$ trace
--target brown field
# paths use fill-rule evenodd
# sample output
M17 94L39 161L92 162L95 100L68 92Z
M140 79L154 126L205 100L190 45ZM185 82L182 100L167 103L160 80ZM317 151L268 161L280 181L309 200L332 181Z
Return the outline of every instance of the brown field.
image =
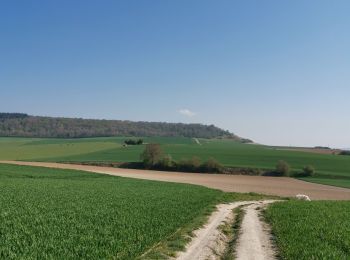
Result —
M125 169L106 167L89 166L66 164L53 163L33 162L3 161L1 163L7 163L21 165L39 166L43 167L80 170L124 177L143 179L162 181L193 184L205 186L210 188L219 189L226 192L254 192L264 194L281 196L286 197L293 197L298 194L303 194L307 195L313 200L350 200L350 189L318 184L310 183L291 178L283 177L273 177L251 176L233 175L211 174L189 173L181 173L141 170Z
M341 151L342 150L336 149L329 149L315 148L311 148L293 147L281 147L279 148L275 148L278 150L296 151L311 153L322 154L331 154L338 155Z

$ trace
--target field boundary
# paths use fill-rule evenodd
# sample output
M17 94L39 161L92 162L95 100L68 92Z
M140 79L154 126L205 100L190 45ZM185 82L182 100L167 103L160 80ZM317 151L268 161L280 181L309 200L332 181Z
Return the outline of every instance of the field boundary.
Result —
M56 168L78 170L125 177L152 180L200 185L215 189L219 189L225 192L233 192L246 193L253 192L267 195L271 195L283 197L294 197L298 194L303 194L307 195L313 200L350 200L350 189L302 181L293 178L281 177L250 176L236 175L210 174L191 173L167 172L144 170L135 170L106 167L88 166L53 163L25 162L15 161L0 161L0 163Z

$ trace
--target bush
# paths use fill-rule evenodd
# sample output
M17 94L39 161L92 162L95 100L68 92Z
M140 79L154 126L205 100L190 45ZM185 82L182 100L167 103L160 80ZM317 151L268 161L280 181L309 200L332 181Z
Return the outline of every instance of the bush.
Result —
M177 165L178 170L188 172L200 172L201 163L200 158L199 158L195 156L191 158L193 159L185 160L181 160Z
M349 156L350 155L350 151L345 150L343 151L342 151L338 154L342 155L346 155Z
M158 169L167 170L174 170L175 166L176 166L175 163L170 155L165 155L157 164L155 167Z
M147 144L144 151L140 157L143 162L145 167L148 168L154 167L154 166L160 162L163 156L163 152L159 144Z
M310 177L315 175L315 168L313 166L309 165L307 166L305 166L302 170L302 171L296 174L295 177Z
M221 173L223 171L224 167L217 161L213 158L209 158L208 160L201 165L201 171L209 173Z
M139 145L143 144L143 140L141 139L136 140L130 139L126 140L123 142L128 145Z
M281 161L280 160L276 166L276 167L275 171L278 176L289 176L290 171L290 167L288 163L282 160Z
M240 175L255 176L259 176L264 175L265 171L257 168L253 168L237 167L224 167L221 173L233 175Z

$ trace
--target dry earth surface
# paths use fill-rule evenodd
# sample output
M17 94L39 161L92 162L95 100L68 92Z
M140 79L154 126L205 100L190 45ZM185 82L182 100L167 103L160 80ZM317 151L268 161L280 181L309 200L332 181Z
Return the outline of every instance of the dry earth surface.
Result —
M272 244L271 239L271 231L269 227L266 223L262 221L260 215L262 209L266 207L268 203L272 203L275 201L261 201L248 206L244 208L245 214L241 226L240 233L236 250L236 260L252 260L277 259L275 250Z
M299 194L303 194L307 195L313 200L350 200L350 189L306 182L292 178L280 177L247 176L239 175L206 174L194 173L165 172L161 171L140 170L103 167L55 163L35 162L0 161L0 163L5 163L21 165L37 166L53 168L70 169L87 171L124 177L143 179L162 181L193 184L205 186L210 188L219 189L226 192L253 192L270 195L274 195L286 197L293 197Z
M335 154L335 155L339 154L342 150L336 149L331 149L313 148L295 148L292 147L288 148L280 148L276 150L294 151L306 152L310 153L321 154Z
M267 204L275 202L272 200L267 200L265 201L256 201L238 202L227 204L221 204L217 206L217 210L210 217L206 225L194 232L194 237L190 243L187 246L185 251L179 253L176 259L179 260L209 260L207 259L214 260L221 259L225 253L229 241L220 229L221 225L228 223L232 224L235 217L233 213L233 209L242 206L245 213L243 219L241 226L238 236L238 241L237 246L235 249L235 259L242 260L260 260L275 259L276 252L271 241L271 233L267 224L262 221L259 215L262 209L266 207Z
M221 204L217 206L217 210L209 218L207 224L203 227L199 229L194 232L194 237L191 241L187 246L185 251L179 253L176 259L179 260L192 260L194 259L199 260L216 259L223 255L225 251L228 242L226 237L219 228L223 224L228 223L232 223L234 220L232 209L246 204L250 202L234 202L236 203L225 204Z

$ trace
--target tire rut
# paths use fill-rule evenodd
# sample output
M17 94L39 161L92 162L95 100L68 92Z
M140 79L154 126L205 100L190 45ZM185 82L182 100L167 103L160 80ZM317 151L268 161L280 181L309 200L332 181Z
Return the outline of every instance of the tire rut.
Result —
M227 238L220 229L220 226L228 222L233 224L234 218L233 209L243 206L246 213L243 220L236 250L237 259L276 259L269 256L275 255L275 253L270 243L269 234L264 228L258 215L256 208L261 207L261 208L274 201L267 200L265 201L250 201L236 202L228 204L221 204L217 206L217 210L210 216L206 225L194 232L195 236L187 246L185 251L178 253L177 260L194 260L221 259L226 250L228 243Z

